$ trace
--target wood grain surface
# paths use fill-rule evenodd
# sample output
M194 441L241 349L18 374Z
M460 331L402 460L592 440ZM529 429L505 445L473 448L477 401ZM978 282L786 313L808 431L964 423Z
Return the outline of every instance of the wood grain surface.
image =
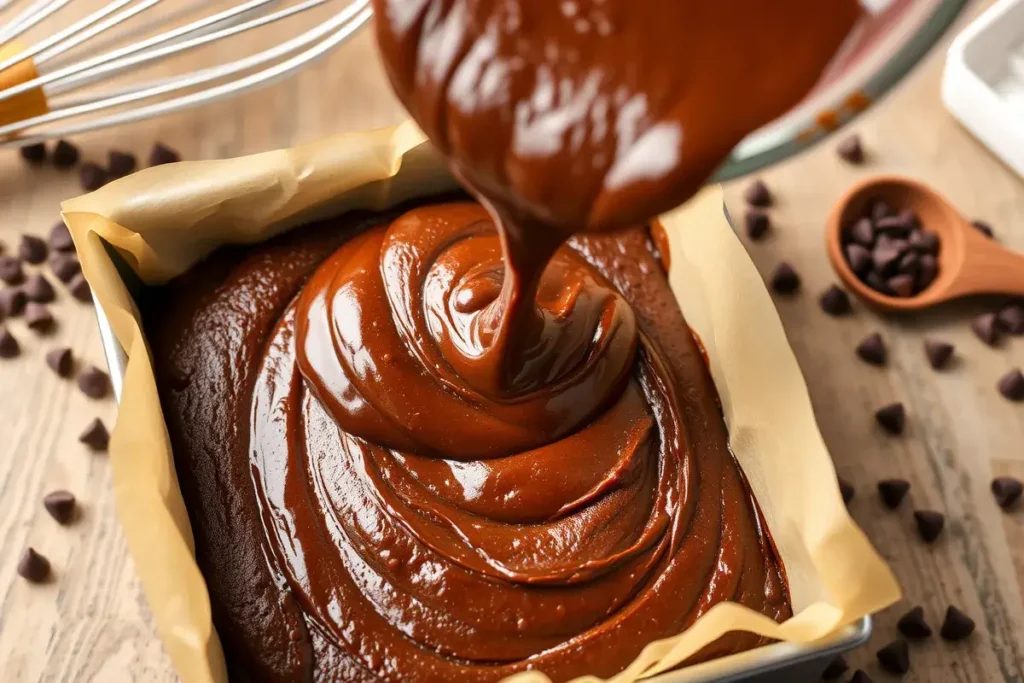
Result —
M821 429L841 475L856 485L851 511L895 569L907 601L879 617L871 643L850 658L879 681L895 680L878 669L873 652L897 636L894 622L906 607L921 604L936 631L948 603L959 606L979 623L970 641L949 645L937 638L911 647L913 669L906 682L1024 683L1024 509L1005 514L995 505L988 486L994 474L1024 475L1024 404L1012 404L998 394L994 383L1009 368L1024 366L1024 338L1007 338L999 348L988 348L969 331L968 320L1000 303L995 299L978 299L911 316L882 317L856 303L853 316L831 319L819 310L816 297L836 279L825 258L822 226L833 201L856 179L874 172L903 172L936 186L968 216L990 220L1001 243L1024 251L1024 183L959 127L939 103L940 48L897 89L851 127L862 135L870 157L865 165L853 168L836 159L834 139L761 175L778 198L770 236L748 248L766 278L782 259L793 263L804 283L798 295L777 299L778 308L808 382ZM42 354L59 345L72 347L78 367L104 364L91 306L77 303L61 289L53 309L60 323L53 334L39 337L17 319L5 323L22 345L21 357L0 362L0 673L4 681L176 681L157 637L115 516L108 463L76 441L79 431L96 415L111 425L117 413L113 399L91 400L46 367ZM386 88L367 31L319 64L274 87L200 110L77 138L86 159L101 161L112 146L145 156L154 140L162 140L190 159L227 157L291 145L341 131L388 125L404 116ZM58 215L60 201L78 192L75 173L26 168L16 153L0 152L0 239L11 251L22 233L46 234ZM40 497L54 488L69 488L81 500L81 516L72 526L60 527L43 510ZM48 556L54 565L54 581L42 586L28 585L14 571L21 552L29 544ZM911 513L914 508L932 508L948 515L947 529L938 543L925 547L915 535ZM901 438L885 436L873 423L875 408L897 399L907 404L908 432ZM879 504L874 484L883 477L906 477L914 486L900 510L890 513ZM852 352L859 339L878 330L886 340L890 357L888 368L867 367ZM944 373L930 370L921 347L926 335L956 344L957 361ZM742 180L727 189L733 215L742 215ZM177 68L195 67L209 57L179 59ZM80 0L81 11L99 6L102 0Z

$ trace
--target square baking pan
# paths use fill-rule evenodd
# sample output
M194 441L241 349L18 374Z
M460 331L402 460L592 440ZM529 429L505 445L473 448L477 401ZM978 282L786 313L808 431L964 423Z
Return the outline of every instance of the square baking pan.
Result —
M733 656L727 672L723 674L720 669L715 674L701 675L702 664L687 668L685 672L669 672L646 680L656 683L783 683L809 683L820 680L820 675L836 655L844 653L864 644L872 633L872 619L868 616L841 629L827 638L813 644L777 643ZM117 340L108 319L99 303L95 301L100 336L115 396L120 402L127 357L125 351ZM105 243L106 249L131 295L138 304L145 296L146 289L135 273L113 247Z

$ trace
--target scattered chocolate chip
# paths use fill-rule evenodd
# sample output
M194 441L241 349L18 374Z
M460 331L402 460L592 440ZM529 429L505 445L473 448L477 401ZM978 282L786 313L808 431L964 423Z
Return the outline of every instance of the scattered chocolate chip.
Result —
M57 278L66 284L77 275L81 272L80 264L75 256L71 254L61 253L54 253L49 260L49 264L52 271Z
M156 143L153 148L150 155L149 162L149 166L156 166L176 162L180 160L180 156L177 152L161 143Z
M864 153L861 141L858 135L854 134L847 137L840 142L836 149L839 156L844 160L852 164L860 165L864 160Z
M79 388L83 393L91 398L97 399L104 398L108 393L110 386L109 378L107 374L94 366L90 366L79 374L77 381Z
M990 238L994 238L994 232L990 225L987 222L979 220L975 220L971 222L972 226L987 237Z
M1020 401L1024 400L1024 375L1019 368L1015 368L1004 375L998 381L997 386L1000 393L1007 399L1013 401Z
M52 330L55 323L55 319L49 310L45 305L30 301L26 304L24 313L27 326L34 331L41 333L46 333Z
M927 338L924 341L924 348L926 356L931 367L936 370L944 368L949 362L953 355L955 348L952 344Z
M756 241L761 239L766 235L770 228L770 220L768 215L762 212L748 210L745 215L745 229L747 234L750 239Z
M4 255L0 255L0 280L8 284L13 285L20 284L24 278L21 260L12 256Z
M42 274L36 273L29 277L26 283L22 288L28 300L37 303L49 303L55 300L55 292L53 287L47 279Z
M934 255L928 254L924 254L919 258L916 286L918 292L922 291L931 285L938 273L938 262Z
M844 656L838 655L832 660L821 674L821 678L824 680L834 680L840 678L849 668Z
M935 541L941 533L944 527L945 522L945 518L943 514L932 510L915 510L913 514L916 522L919 534L922 539L925 543L931 543Z
M940 634L942 638L948 641L957 641L962 640L970 636L975 631L975 622L969 617L957 608L949 605L943 623L940 629Z
M832 285L819 297L819 303L822 310L826 313L832 316L840 316L852 311L849 297L847 293L836 285Z
M43 583L49 578L51 570L50 563L48 559L34 550L33 548L29 547L24 552L17 566L17 571L20 576L32 583Z
M53 165L57 168L62 169L68 169L77 165L80 159L80 153L77 147L70 143L64 140L59 140L55 147L51 157Z
M40 165L46 161L47 153L45 143L35 143L37 144L26 145L22 146L19 151L23 160L33 165Z
M2 310L4 317L15 317L21 315L24 310L27 300L25 293L18 288L7 288L0 291L0 310Z
M1013 477L1004 476L995 478L991 483L991 490L998 505L1004 509L1011 509L1021 498L1023 492L1024 494L1024 483Z
M925 621L923 608L920 606L915 606L901 617L897 623L897 627L901 634L910 639L923 639L932 636L932 630Z
M909 647L907 641L901 639L892 642L876 652L876 656L883 669L894 674L905 674L910 670Z
M69 348L58 348L48 351L45 355L45 360L47 364L55 373L61 377L67 378L71 376L74 364L72 353Z
M868 271L872 264L872 256L870 251L865 247L859 244L851 244L846 246L846 256L852 270L859 275L863 274Z
M875 414L876 420L881 427L887 432L893 435L899 435L904 432L906 419L905 409L902 403L893 403L878 410Z
M910 235L908 239L909 246L919 252L933 255L938 253L940 244L938 236L934 233L923 230L914 230Z
M872 203L868 210L868 214L872 220L876 222L886 217L894 215L896 213L892 206L883 200L879 199Z
M16 338L5 328L0 328L0 358L7 359L17 357L20 353L20 346Z
M849 683L874 683L874 681L867 673L862 670L857 670L854 674Z
M18 256L24 261L33 264L39 264L45 261L48 253L48 248L46 242L42 239L36 236L27 234L22 236L19 246Z
M68 284L68 289L72 296L77 300L84 303L92 303L93 300L90 286L82 274L77 274Z
M855 490L852 484L840 477L838 477L838 484L844 504L851 502L855 495Z
M783 262L778 265L772 278L771 285L774 290L781 294L790 294L800 289L801 281L799 276L791 264Z
M72 521L75 515L76 509L76 500L73 494L65 490L55 490L45 495L43 499L43 504L45 508L54 519L61 525L65 525Z
M81 167L79 173L80 184L83 190L90 192L97 190L109 182L111 178L107 170L97 164L90 162L86 162Z
M50 231L49 240L50 248L56 251L66 252L70 252L75 250L73 239L67 226L62 222L57 222Z
M1001 328L1010 333L1016 335L1020 335L1024 334L1024 304L1016 302L1003 307L997 314L997 319Z
M866 218L860 218L852 224L848 231L849 238L853 242L859 244L865 248L869 248L873 246L875 239L875 229L870 219Z
M773 203L773 197L768 187L762 180L758 179L749 185L744 192L744 198L749 205L762 208L771 206Z
M994 313L987 313L978 316L971 321L970 326L978 338L988 345L993 346L997 344L999 339L999 330L997 320L997 315Z
M908 298L914 293L915 280L914 276L907 274L902 274L887 279L887 285L890 291L896 296L902 298Z
M110 150L108 158L108 166L109 174L114 178L120 178L128 175L134 172L137 167L137 161L135 156L131 153L114 150Z
M887 356L887 350L883 340L879 333L874 333L865 338L856 348L856 354L864 361L870 364L878 366L882 366L886 364Z
M911 485L908 481L901 479L886 479L878 482L878 491L884 505L890 509L897 509L909 491Z
M98 418L94 419L78 437L79 441L87 445L94 451L100 452L106 451L109 441L109 435L102 421L101 422Z

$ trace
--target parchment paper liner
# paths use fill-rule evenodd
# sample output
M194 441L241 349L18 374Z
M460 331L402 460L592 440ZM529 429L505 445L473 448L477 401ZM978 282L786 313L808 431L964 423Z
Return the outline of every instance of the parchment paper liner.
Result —
M452 180L415 125L405 124L396 128L344 136L296 148L225 161L189 162L146 170L63 204L63 215L78 248L84 272L128 357L119 416L110 444L117 510L159 631L183 682L226 681L224 659L211 619L206 587L193 557L193 542L178 483L139 314L99 237L113 245L147 284L160 283L182 272L222 243L253 243L310 220L356 208L382 209L403 200L454 188ZM815 422L807 389L772 302L757 271L724 219L721 188L709 187L687 204L661 218L670 240L671 283L688 321L705 345L728 425L732 447L762 508L787 569L795 616L781 625L734 603L718 604L682 635L650 644L630 667L612 680L623 682L665 671L728 630L747 630L787 641L812 642L896 601L900 593L893 575L845 511L831 461ZM548 681L541 673L529 672L513 677L516 683ZM729 663L727 658L699 666L702 678ZM685 669L672 680L692 678Z

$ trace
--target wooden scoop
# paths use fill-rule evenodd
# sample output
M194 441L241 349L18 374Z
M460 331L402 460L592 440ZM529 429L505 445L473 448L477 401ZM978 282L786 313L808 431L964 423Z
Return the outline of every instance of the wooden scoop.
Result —
M1024 256L1003 247L977 230L940 194L918 181L898 176L874 176L854 185L837 203L831 213L826 228L826 246L832 265L848 289L874 307L892 310L915 310L963 296L975 294L1006 294L1024 296ZM898 210L911 209L918 215L924 230L934 232L941 240L938 257L939 274L926 289L909 298L893 297L877 291L864 284L851 269L843 253L842 231L865 213L866 204L877 199L883 200Z

